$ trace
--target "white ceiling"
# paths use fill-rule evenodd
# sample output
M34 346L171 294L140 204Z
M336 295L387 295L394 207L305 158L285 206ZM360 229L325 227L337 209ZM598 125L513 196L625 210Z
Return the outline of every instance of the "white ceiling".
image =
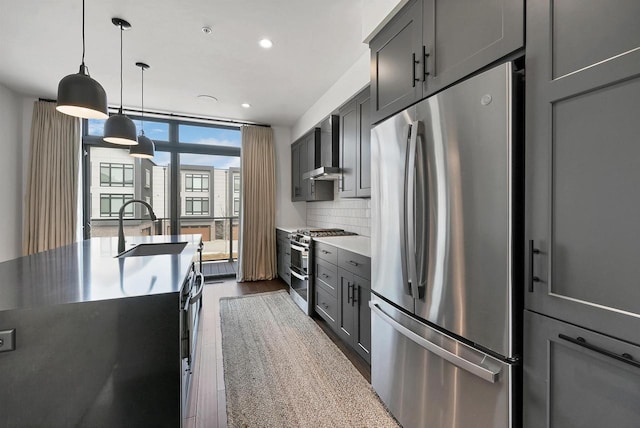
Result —
M120 17L130 22L133 29L124 32L124 107L140 108L141 88L140 70L134 63L142 60L152 66L145 74L145 109L183 114L233 119L278 125L291 126L368 48L362 41L362 8L366 0L114 0L106 1L86 0L86 63L92 76L105 87L110 107L119 105L119 28L111 23L111 17ZM82 0L0 0L0 83L24 95L55 99L59 80L67 74L77 73L81 60L81 46ZM270 38L275 45L269 50L262 49L257 42L264 37ZM199 100L199 93L218 97L218 103ZM200 31L203 26L210 26L213 31L209 36ZM239 105L245 101L253 106L246 110Z

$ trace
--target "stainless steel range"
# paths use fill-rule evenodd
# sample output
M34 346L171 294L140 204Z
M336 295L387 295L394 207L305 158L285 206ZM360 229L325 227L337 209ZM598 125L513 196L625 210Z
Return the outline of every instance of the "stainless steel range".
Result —
M313 263L309 262L313 260L312 254L313 248L311 244L314 237L327 237L357 235L354 233L345 231L342 229L300 229L289 235L291 250L291 262L290 266L291 276L291 285L290 294L295 303L309 316L313 310L313 291L311 285Z

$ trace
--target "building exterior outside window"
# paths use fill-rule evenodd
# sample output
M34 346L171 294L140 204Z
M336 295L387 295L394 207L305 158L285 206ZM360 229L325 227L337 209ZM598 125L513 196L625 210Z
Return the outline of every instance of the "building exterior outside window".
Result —
M240 206L240 202L239 198L234 198L233 205L233 210L234 216L238 216L239 214Z
M198 165L183 165L180 166L181 176L181 212L183 216L208 216L215 215L215 213L211 213L209 204L212 198L212 192L215 187L210 185L210 180L214 173L214 167ZM215 208L215 201L213 205Z
M186 206L185 210L187 215L208 216L209 212L209 198L195 197L186 197Z
M185 190L191 192L195 191L200 192L209 190L209 175L205 174L185 173Z
M147 209L141 203L126 206L124 228L127 236L163 233L200 233L205 241L205 253L202 260L219 260L237 256L238 220L241 188L240 167L240 129L184 123L172 120L154 120L151 132L156 142L156 156L152 159L132 158L126 149L104 145L102 139L104 120L92 120L83 122L86 126L83 141L85 151L84 164L85 172L84 189L85 236L116 236L118 227L117 215L122 205L133 198L149 202L159 220L155 222L150 221ZM196 151L192 145L201 145ZM175 224L179 229L173 230Z
M133 194L112 194L102 193L100 196L100 217L118 217L121 206L126 202L133 199ZM125 206L124 217L134 217L134 209L133 205Z
M133 187L134 175L133 163L129 164L121 163L112 163L100 162L100 186L105 187Z

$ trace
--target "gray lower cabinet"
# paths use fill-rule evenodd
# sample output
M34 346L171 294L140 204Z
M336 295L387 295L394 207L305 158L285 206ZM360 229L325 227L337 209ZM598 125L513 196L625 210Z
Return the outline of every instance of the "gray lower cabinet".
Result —
M372 122L376 123L422 99L439 91L478 70L524 47L524 0L418 0L408 2L398 13L370 42L371 56L371 70Z
M338 300L337 293L338 288L337 265L337 248L320 242L314 242L314 266L313 270L314 274L315 306L316 313L326 321L334 331L337 330L337 314Z
M371 197L371 159L370 140L371 124L370 113L371 107L370 103L369 86L339 109L340 122L340 167L342 171L340 186L340 197Z
M640 426L640 347L529 311L525 311L524 376L524 427L529 428L590 428L612 427L621 428L634 428Z
M371 298L370 271L370 258L323 243L314 242L314 270L315 310L317 314L325 320L344 342L348 344L370 364L371 334L371 313L368 304Z
M371 288L370 281L342 268L338 268L338 311L337 318L338 334L344 341L348 343L370 364L371 334L371 311L368 304L371 298Z
M291 255L290 242L288 237L288 233L280 229L276 229L276 238L277 260L277 268L278 276L286 282L290 287L291 283L290 267Z
M526 202L527 210L525 230L527 248L525 305L528 309L640 345L640 264L637 257L640 234L638 186L640 182L640 147L638 143L640 110L640 26L636 24L640 13L640 2L633 0L600 1L596 0L569 0L565 1L531 0L527 2L526 103Z

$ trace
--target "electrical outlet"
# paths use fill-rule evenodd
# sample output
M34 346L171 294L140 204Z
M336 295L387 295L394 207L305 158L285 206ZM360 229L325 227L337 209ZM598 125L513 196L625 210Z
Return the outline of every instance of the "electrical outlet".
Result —
M15 329L6 330L0 331L0 352L4 352L11 351L15 350Z

